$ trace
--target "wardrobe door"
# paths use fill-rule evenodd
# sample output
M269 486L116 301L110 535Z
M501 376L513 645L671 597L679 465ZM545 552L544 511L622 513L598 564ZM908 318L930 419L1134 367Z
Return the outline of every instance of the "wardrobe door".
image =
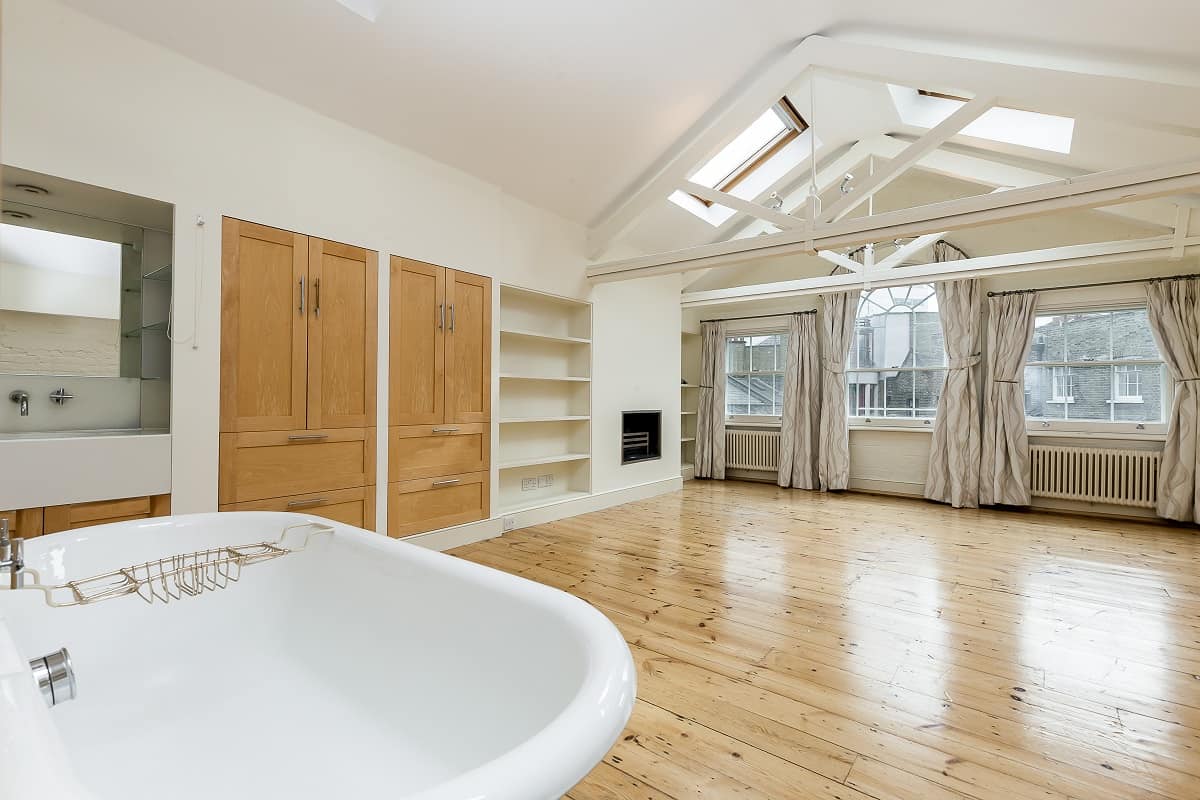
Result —
M446 330L446 422L461 423L489 422L490 418L491 383L490 377L491 357L491 279L464 272L448 270L446 276L447 325Z
M306 427L308 260L308 239L303 235L224 217L222 244L222 292L220 430L226 432L302 429Z
M311 286L308 312L308 397L307 428L318 429L374 426L375 422L377 295L377 253L361 248L314 238L309 243L308 273Z
M431 424L443 422L445 417L445 377L446 269L434 265L393 256L390 263L389 425Z

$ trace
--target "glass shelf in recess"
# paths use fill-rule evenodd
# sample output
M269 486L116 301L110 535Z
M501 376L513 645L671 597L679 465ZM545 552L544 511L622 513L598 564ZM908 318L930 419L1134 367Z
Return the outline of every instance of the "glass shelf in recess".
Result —
M170 281L172 273L172 265L168 264L152 270L141 277L145 280L149 280Z
M163 321L145 325L122 333L125 338L136 338L146 334L166 334L168 326L167 321Z

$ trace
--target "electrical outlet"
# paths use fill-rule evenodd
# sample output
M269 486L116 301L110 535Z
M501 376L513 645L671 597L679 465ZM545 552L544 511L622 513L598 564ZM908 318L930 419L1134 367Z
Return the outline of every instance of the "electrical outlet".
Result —
M537 483L538 488L547 488L553 486L553 474L538 476Z
M538 488L539 479L535 477L528 478L522 478L521 483L521 491L532 491Z
M515 517L511 516L506 516L502 518L503 532L510 532L514 530L516 525Z

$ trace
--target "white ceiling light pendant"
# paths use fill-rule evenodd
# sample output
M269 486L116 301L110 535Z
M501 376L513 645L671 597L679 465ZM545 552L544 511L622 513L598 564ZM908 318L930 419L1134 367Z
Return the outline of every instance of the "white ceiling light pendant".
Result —
M377 20L384 0L334 0L340 5L366 20L373 23Z

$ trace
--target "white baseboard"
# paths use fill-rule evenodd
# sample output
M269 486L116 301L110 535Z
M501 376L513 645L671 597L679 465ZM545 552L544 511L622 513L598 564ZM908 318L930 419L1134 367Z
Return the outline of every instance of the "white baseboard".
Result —
M504 532L504 519L511 519L513 523L511 530L542 524L660 495L682 489L683 477L673 477L588 495L510 514L503 518L494 518L406 537L405 541L430 549L442 551L501 536Z
M924 491L924 482L912 482L870 479L859 479L851 477L848 486L848 490L871 493L912 497L923 497Z

